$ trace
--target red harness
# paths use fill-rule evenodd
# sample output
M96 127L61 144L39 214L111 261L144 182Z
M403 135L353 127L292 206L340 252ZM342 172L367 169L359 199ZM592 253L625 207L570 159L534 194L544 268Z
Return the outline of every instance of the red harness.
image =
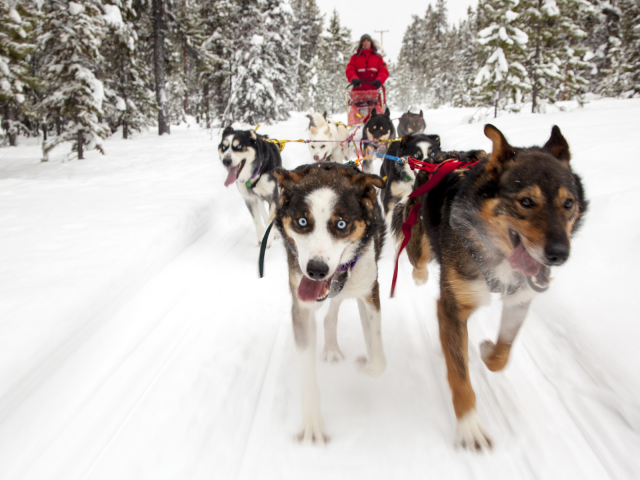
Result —
M433 164L421 161L413 158L409 158L408 162L412 169L417 169L426 171L430 173L428 181L409 195L411 198L419 197L433 189L445 176L454 171L460 169L467 169L474 166L479 162L469 162L452 159L438 164ZM394 273L392 281L390 298L393 298L397 279L399 258L401 253L409 242L411 237L411 229L417 222L421 204L419 201L411 210L407 219L402 226L402 230L404 237L396 257Z

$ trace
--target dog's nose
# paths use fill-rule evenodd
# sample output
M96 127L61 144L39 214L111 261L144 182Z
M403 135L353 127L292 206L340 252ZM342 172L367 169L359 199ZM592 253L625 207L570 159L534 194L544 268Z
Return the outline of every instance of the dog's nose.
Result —
M318 155L314 155L314 157L313 157L315 161L319 160L319 156Z
M232 161L230 158L224 158L222 162L225 167L227 167L231 165Z
M307 266L307 273L310 278L314 280L321 280L325 278L329 270L328 264L318 260L314 259L310 260Z
M567 259L569 255L569 246L564 243L554 243L546 246L544 251L548 264L557 266L563 264Z

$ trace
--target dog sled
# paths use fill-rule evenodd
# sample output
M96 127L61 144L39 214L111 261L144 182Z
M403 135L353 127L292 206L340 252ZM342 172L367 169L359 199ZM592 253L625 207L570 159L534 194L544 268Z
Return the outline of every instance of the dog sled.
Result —
M346 89L346 100L348 121L349 125L360 125L366 123L373 109L380 114L384 113L386 106L386 93L383 86L376 90L353 90L353 86L349 85ZM365 84L371 84L374 82L362 81Z

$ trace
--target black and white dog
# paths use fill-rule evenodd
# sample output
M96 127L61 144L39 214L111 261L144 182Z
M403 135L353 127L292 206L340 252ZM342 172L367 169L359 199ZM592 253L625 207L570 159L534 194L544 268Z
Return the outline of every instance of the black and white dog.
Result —
M317 163L298 167L291 172L278 167L274 172L280 188L280 197L275 217L275 224L282 236L287 252L290 291L292 296L292 316L295 341L302 357L302 428L298 438L303 441L324 443L327 439L322 420L315 364L316 360L316 341L315 312L326 298L332 299L324 321L325 333L324 360L335 362L344 359L337 342L337 317L340 304L344 299L353 298L357 300L368 356L357 358L358 370L375 377L381 375L387 366L381 339L381 320L377 262L383 246L385 227L375 189L384 187L382 179L376 175L363 173L351 166L334 163Z
M256 134L255 130L236 131L231 127L227 127L224 131L218 149L220 159L229 172L225 184L226 188L235 182L241 195L244 199L254 221L258 243L261 243L267 226L272 221L277 203L278 193L276 182L272 174L274 168L282 166L282 161L278 147L274 144L266 141L266 136ZM270 233L268 241L268 247L272 243L274 232ZM264 201L269 203L269 213L265 210Z
M363 130L362 139L378 141L383 140L388 140L396 136L396 131L392 121L390 112L387 107L384 114L378 114L374 108L371 112L371 116L365 124ZM382 153L386 152L388 145L387 143L381 143L377 144L373 143L363 142L363 150L366 155L374 151ZM369 173L373 172L373 160L365 160L362 164L362 170Z
M408 164L401 164L385 157L379 174L385 181L385 187L381 196L385 217L389 226L395 205L404 201L412 191L417 172L411 169ZM412 134L402 138L401 142L393 142L387 151L387 155L398 157L410 157L430 163L438 163L437 156L440 151L440 139L439 135Z
M426 123L424 119L423 111L421 109L419 114L414 114L409 111L403 114L400 119L397 130L399 137L404 137L411 134L423 133L426 127Z

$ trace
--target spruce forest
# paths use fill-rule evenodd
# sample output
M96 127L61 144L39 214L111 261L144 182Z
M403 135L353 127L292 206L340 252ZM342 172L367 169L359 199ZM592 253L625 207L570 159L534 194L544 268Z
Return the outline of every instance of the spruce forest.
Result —
M171 127L190 117L205 129L241 122L254 125L287 119L289 111L344 111L345 67L353 51L352 33L342 25L337 11L325 19L314 0L78 0L0 0L0 143L14 147L21 137L41 137L44 156L62 142L70 142L79 159L85 149L102 149L103 140L117 132L125 138L142 129L157 128L159 134L170 134ZM481 0L457 26L448 23L446 0L438 0L434 7L429 5L423 17L414 16L404 35L401 53L396 62L388 62L391 74L386 86L390 107L401 110L419 107L437 108L444 105L485 108L496 116L499 111L518 111L526 108L542 114L550 104L567 100L585 101L586 93L615 97L640 96L640 0Z

